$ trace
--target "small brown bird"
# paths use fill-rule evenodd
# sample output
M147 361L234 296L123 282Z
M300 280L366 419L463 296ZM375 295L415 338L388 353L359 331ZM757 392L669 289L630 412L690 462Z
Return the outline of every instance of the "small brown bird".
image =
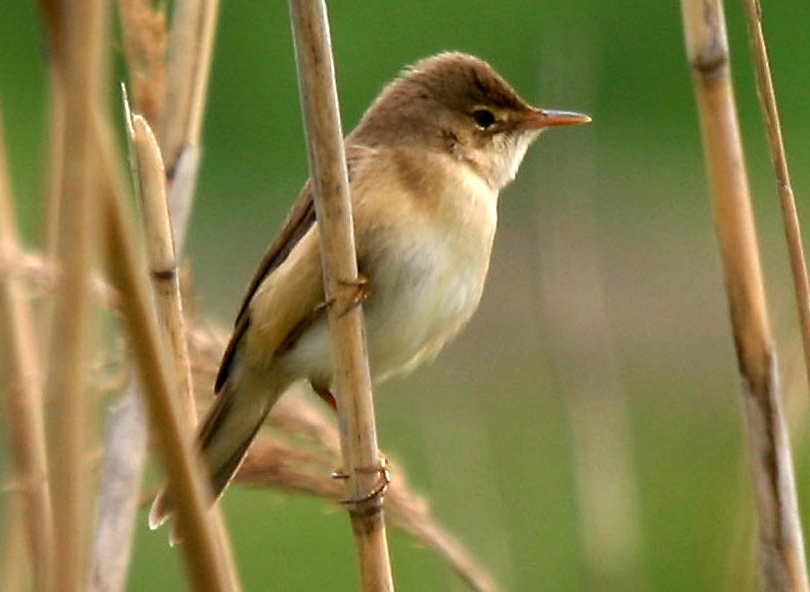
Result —
M367 280L368 294L363 304L370 369L375 381L406 372L431 359L466 324L479 304L488 270L495 229L498 192L513 179L529 145L547 127L587 123L591 118L577 113L536 109L523 100L493 68L478 58L461 53L443 53L418 62L389 84L366 112L357 128L345 139L359 270ZM318 393L328 398L332 382L331 352L324 301L318 227L314 211L311 182L306 183L283 228L265 256L249 286L214 385L218 396L199 430L199 448L210 472L213 494L218 497L235 474L257 432L277 398L296 380L307 379ZM171 510L171 501L163 494L156 499L150 514L150 527L160 526Z

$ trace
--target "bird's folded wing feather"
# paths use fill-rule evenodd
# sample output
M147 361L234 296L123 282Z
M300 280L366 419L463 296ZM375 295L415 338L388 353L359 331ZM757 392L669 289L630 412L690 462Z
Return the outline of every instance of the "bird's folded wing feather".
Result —
M315 317L314 313L324 301L319 242L315 213L313 184L310 179L304 186L290 212L282 229L268 249L250 282L236 318L234 330L224 354L215 382L215 391L219 392L227 380L236 354L245 339L259 341L249 349L269 358L281 347L290 347L292 337L299 334ZM346 152L350 178L353 166L368 150L357 146L347 146Z

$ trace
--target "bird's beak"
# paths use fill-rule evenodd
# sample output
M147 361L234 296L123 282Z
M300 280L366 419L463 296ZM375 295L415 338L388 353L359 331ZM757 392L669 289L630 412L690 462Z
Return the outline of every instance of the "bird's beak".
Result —
M583 124L591 122L590 116L575 112L541 109L533 109L526 119L526 127L530 129L543 129L548 127L574 125Z

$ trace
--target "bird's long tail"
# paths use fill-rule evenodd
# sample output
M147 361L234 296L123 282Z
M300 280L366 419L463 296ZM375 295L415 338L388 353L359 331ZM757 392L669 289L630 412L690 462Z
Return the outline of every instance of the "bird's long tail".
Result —
M197 444L210 478L210 484L214 500L218 499L238 470L255 436L282 390L281 385L271 385L266 380L258 391L239 381L239 389L233 386L232 381L228 381L218 395L198 430ZM156 497L152 505L149 516L149 525L152 530L160 527L170 516L174 509L174 502L165 486Z

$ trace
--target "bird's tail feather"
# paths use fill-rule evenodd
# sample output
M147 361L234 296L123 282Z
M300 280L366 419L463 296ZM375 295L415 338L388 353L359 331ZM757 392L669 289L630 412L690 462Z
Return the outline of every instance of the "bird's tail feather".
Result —
M252 442L278 395L268 395L268 383L263 385L262 392L258 393L252 389L240 387L236 389L226 383L199 428L197 442L201 455L210 478L210 484L214 500L218 499L238 470ZM172 515L174 504L168 491L165 486L156 497L152 504L149 516L149 527L154 530L161 526Z

